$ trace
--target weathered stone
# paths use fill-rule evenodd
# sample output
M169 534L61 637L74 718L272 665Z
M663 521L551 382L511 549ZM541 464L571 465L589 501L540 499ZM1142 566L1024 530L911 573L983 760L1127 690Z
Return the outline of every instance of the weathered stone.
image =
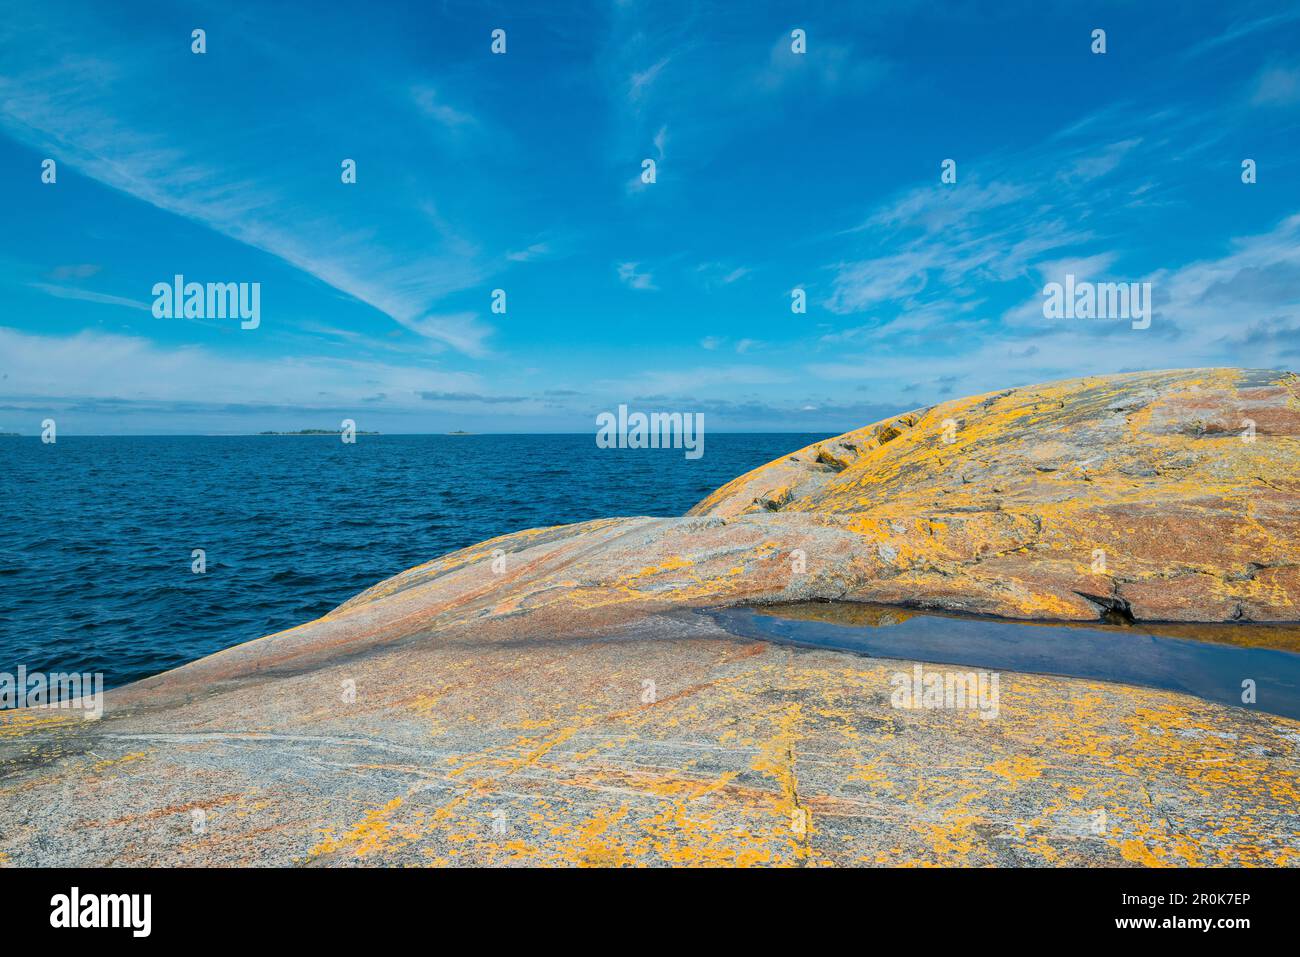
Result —
M1300 722L1149 689L1037 675L1003 675L1001 717L891 708L888 675L911 664L736 639L694 608L725 604L849 598L1035 619L1095 619L1108 607L1142 619L1296 621L1300 410L1295 376L1272 372L1197 370L1082 379L956 400L821 442L730 482L681 519L621 518L515 533L454 553L380 583L321 619L115 691L98 723L56 712L0 714L0 860L18 864L772 863L777 864L1289 864L1300 857L1295 817ZM193 810L204 811L203 833L193 833Z

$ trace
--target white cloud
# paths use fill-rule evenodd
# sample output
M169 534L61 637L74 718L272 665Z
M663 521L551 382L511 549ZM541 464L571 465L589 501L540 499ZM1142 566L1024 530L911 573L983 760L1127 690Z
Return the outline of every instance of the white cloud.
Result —
M639 262L625 262L617 265L617 272L620 280L630 288L641 290L656 290L651 273L644 271L638 271Z
M644 95L663 69L670 61L671 57L664 57L643 71L633 73L629 80L628 89L629 100L637 101Z
M1156 318L1176 324L1192 342L1203 345L1217 341L1238 339L1250 326L1285 321L1300 337L1300 212L1285 218L1270 232L1234 240L1233 251L1220 258L1194 262L1177 269L1159 271L1146 278L1155 288Z
M539 242L530 245L524 249L507 253L506 260L514 262L529 262L549 255L552 251L550 245L545 242Z
M688 394L718 386L755 385L769 385L790 382L795 378L790 371L755 365L732 365L728 366L707 366L676 370L646 370L624 379L606 380L595 383L593 387L613 395L674 394Z
M1251 99L1252 104L1259 106L1289 106L1300 102L1300 68L1290 68L1279 66L1274 66L1263 70L1256 80Z
M1127 324L1102 321L1050 321L1043 319L1041 287L1002 317L1009 328L987 347L1022 346L1032 334L1040 353L1025 357L1035 363L1065 357L1083 372L1114 371L1116 342L1122 342L1126 358L1139 367L1156 368L1237 365L1252 367L1292 366L1300 355L1300 216L1299 212L1282 220L1269 232L1234 240L1228 254L1138 276L1114 275L1113 254L1043 263L1037 269L1045 281L1061 281L1069 271L1081 279L1150 282L1154 304L1151 330L1128 330ZM978 366L980 359L969 355L965 359Z
M1300 18L1300 10L1292 10L1278 14L1236 24L1221 32L1216 32L1187 50L1183 57L1190 59L1210 51L1235 42L1244 37L1266 30L1271 30Z
M938 264L937 252L918 249L870 260L837 264L831 293L825 305L832 313L843 314L862 311L877 305L917 295L926 287L928 270Z
M447 343L455 349L472 357L481 358L490 354L483 341L493 332L490 328L481 323L473 312L460 312L454 314L425 316L406 324L414 331L433 340Z
M1114 252L1106 252L1089 256L1064 258L1036 263L1034 268L1043 283L1052 282L1063 282L1066 274L1073 274L1079 281L1099 281L1109 278L1109 271L1118 257Z
M0 326L0 354L5 356L4 390L9 397L68 400L87 398L161 402L242 405L254 397L257 404L274 404L312 408L357 403L381 392L392 398L393 404L419 408L418 392L429 390L465 391L479 388L477 375L443 372L419 367L323 358L232 358L199 346L163 347L143 338L86 331L69 337L39 336Z
M12 55L22 43L25 60L41 64L21 73L12 66L0 80L0 127L19 141L112 188L270 254L382 312L407 328L459 349L464 342L481 343L482 334L448 336L449 326L420 320L443 296L478 285L488 273L473 247L446 233L440 237L442 248L412 256L406 244L384 242L374 224L375 210L368 210L366 221L355 225L325 213L314 195L296 196L291 189L301 179L270 166L238 166L239 145L247 135L241 123L233 128L211 114L200 137L177 138L173 132L182 126L166 110L183 111L186 104L157 100L158 111L131 113L129 92L167 84L147 58L121 56L79 56L66 50L66 37L42 37L29 31L0 34L0 52ZM385 223L403 232L410 226L397 208ZM465 121L461 114L442 111L441 119L454 125ZM235 146L203 148L212 141Z
M1060 172L1058 176L1064 180L1082 182L1087 182L1103 177L1118 168L1128 153L1141 143L1141 138L1132 138L1110 144L1097 152L1081 156Z
M853 50L850 46L827 41L825 35L808 34L806 53L796 55L791 48L792 40L788 31L779 37L770 49L766 65L757 72L750 86L771 94L801 85L817 86L824 93L865 89L880 81L887 71L886 62Z
M32 287L55 297L104 304L115 305L147 311L151 311L151 305L144 302L123 297L105 294L79 288L40 282L35 282L28 284Z
M449 129L457 129L473 125L477 122L472 115L452 107L441 98L436 88L427 85L417 84L410 91L413 100L421 112Z
M936 164L934 183L909 190L873 214L863 223L848 232L855 232L890 227L906 226L931 235L970 226L976 215L1025 201L1033 190L1028 185L1006 182L981 183L977 180L962 181L958 189L938 183L938 168Z

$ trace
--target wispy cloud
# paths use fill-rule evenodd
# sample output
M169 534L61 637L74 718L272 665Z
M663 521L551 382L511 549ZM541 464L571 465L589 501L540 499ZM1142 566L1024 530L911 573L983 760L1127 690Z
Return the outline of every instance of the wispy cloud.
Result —
M1142 140L1128 136L1108 143L1079 145L1067 143L1018 158L996 157L969 158L960 163L957 184L941 184L936 164L932 183L903 191L840 236L859 237L861 248L875 255L828 264L832 277L822 305L837 316L875 311L878 322L852 331L859 336L883 329L914 331L928 318L949 331L1001 287L1023 285L1035 267L1071 249L1082 249L1097 242L1101 217L1081 218L1079 209L1106 207L1113 186L1097 186L1131 160ZM1029 172L1043 167L1058 171L1048 180Z
M50 401L93 398L140 402L189 402L239 405L250 402L308 409L359 403L378 392L386 393L395 405L417 405L419 393L434 388L449 391L475 391L480 379L470 374L437 372L422 367L325 358L299 359L232 358L198 346L169 348L140 337L85 331L72 336L31 335L0 326L0 348L6 376L0 392L11 400L22 398L39 406Z
M1262 71L1256 80L1251 98L1252 105L1260 106L1289 106L1300 102L1300 67L1271 66Z
M671 57L665 56L652 65L641 71L633 73L629 80L628 87L628 98L634 101L641 99L670 61Z
M705 286L709 288L731 285L754 274L754 268L747 266L735 266L721 262L705 262L695 267L694 272L698 275Z
M99 304L114 305L147 311L151 309L150 304L141 301L79 288L34 281L30 286L55 297L89 302Z
M638 268L640 264L636 262L625 262L617 265L616 269L619 279L630 288L640 290L654 290L658 288L654 285L652 273L643 271Z
M796 53L792 48L792 38L788 33L779 37L771 47L766 64L753 75L753 87L767 93L811 87L818 94L836 93L844 89L862 90L879 82L887 74L887 65L884 60L855 51L851 45L836 41L833 36L819 35L814 31L808 39L805 53Z
M468 392L423 391L419 394L421 399L432 402L458 403L497 404L516 404L529 401L529 396L496 395Z
M647 370L625 379L598 381L595 387L614 394L659 395L681 395L722 386L755 385L768 385L792 381L794 374L790 371L758 365L716 365L681 369Z
M1126 156L1142 141L1138 138L1131 138L1110 144L1095 152L1076 158L1058 174L1061 179L1075 184L1091 182L1110 173L1120 166Z
M407 234L414 203L367 210L364 217L336 217L291 188L304 182L300 170L285 167L294 158L254 165L239 161L241 143L249 138L236 117L231 126L219 115L208 114L204 134L178 139L172 131L193 126L181 114L183 104L170 102L164 93L170 85L145 50L98 55L68 51L68 38L12 29L0 34L0 47L12 68L0 81L0 128L18 140L105 185L271 255L382 312L413 331L459 349L465 342L481 343L482 335L450 335L447 324L421 321L443 296L480 284L489 271L481 259L446 235L414 255L405 242L386 242L375 228L376 215ZM443 111L441 120L463 123L460 113ZM357 187L336 187L362 189L367 172L362 160Z
M436 88L418 83L411 90L412 99L421 112L446 127L456 129L474 125L476 121L473 116L448 104L439 94Z
M1300 20L1300 9L1292 9L1275 14L1245 21L1239 21L1225 30L1212 32L1207 38L1188 48L1184 55L1184 59L1191 59L1236 43L1246 38L1277 29Z
M462 312L447 315L429 315L404 323L412 330L433 340L446 343L464 354L480 358L490 354L484 342L493 331L479 320L474 312Z
M1272 354L1296 357L1296 343L1300 343L1300 212L1284 218L1269 232L1234 240L1231 251L1222 257L1195 261L1179 268L1156 271L1146 278L1156 289L1156 316L1177 329L1181 343L1173 347L1189 357L1256 353L1256 362ZM1280 332L1290 337L1290 343L1278 342ZM1289 344L1285 349L1272 348Z
M506 259L513 262L530 262L547 256L552 253L551 245L546 242L538 242L520 250L510 252L506 254Z

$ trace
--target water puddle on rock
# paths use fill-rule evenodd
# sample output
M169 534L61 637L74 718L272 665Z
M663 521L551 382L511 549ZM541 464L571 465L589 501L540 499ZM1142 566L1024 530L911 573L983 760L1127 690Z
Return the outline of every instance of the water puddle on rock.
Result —
M713 610L709 613L725 630L740 636L902 660L965 666L990 671L1026 672L1093 679L1189 693L1208 700L1300 719L1300 625L1145 623L1118 625L1098 623L1045 623L958 616L861 603L811 603ZM1243 705L1243 681L1254 681L1256 702Z

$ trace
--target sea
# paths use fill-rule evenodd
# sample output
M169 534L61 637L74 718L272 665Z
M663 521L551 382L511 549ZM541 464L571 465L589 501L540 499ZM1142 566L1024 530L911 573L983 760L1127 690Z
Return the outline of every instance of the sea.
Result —
M105 687L118 686L319 617L366 588L400 571L494 536L523 529L615 516L678 516L729 479L827 436L821 434L707 434L704 457L688 460L680 449L598 449L592 435L357 435L353 445L334 435L60 437L50 445L35 437L0 437L0 498L6 513L0 528L0 671L103 673ZM203 572L196 574L196 549L203 552Z

